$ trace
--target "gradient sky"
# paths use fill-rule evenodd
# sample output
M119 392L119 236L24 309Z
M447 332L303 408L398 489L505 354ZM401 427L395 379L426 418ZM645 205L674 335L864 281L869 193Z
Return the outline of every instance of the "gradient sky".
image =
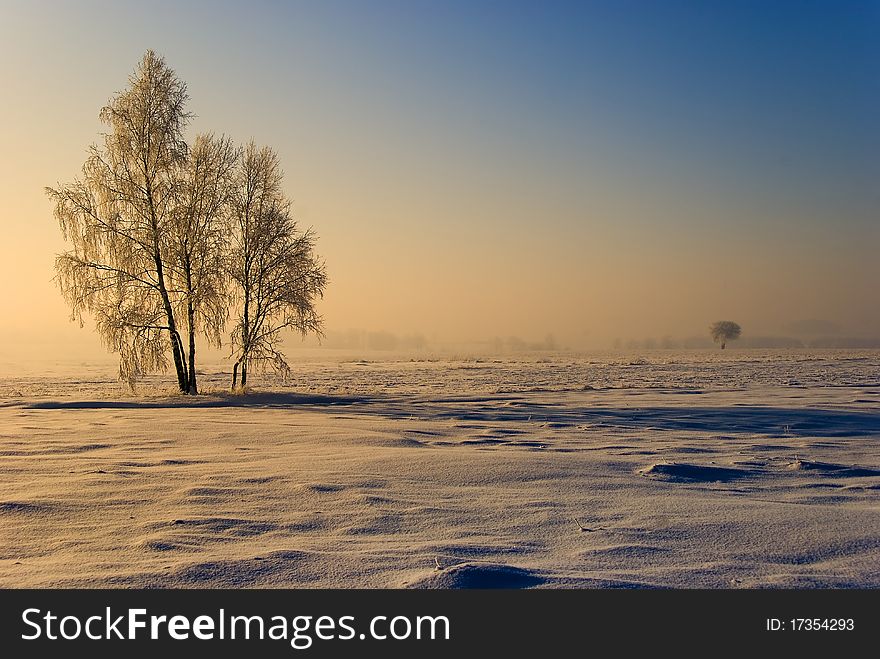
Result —
M297 217L317 230L331 280L322 308L329 332L356 328L420 334L444 342L514 335L536 340L551 332L571 346L604 346L614 338L703 335L710 320L732 318L752 334L784 334L789 323L812 318L832 320L848 335L880 336L880 2L614 1L602 2L400 2L0 2L0 223L0 273L6 310L0 322L0 356L39 350L50 356L96 351L97 339L71 322L52 278L53 255L64 247L43 187L74 178L99 131L98 110L126 79L147 47L158 51L189 85L194 131L209 130L273 145L282 158Z

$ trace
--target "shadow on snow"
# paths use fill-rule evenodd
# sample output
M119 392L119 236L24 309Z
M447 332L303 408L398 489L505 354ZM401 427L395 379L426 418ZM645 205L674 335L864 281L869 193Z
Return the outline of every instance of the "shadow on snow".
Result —
M645 429L723 433L748 433L781 436L841 437L880 434L880 414L869 411L811 408L756 406L704 407L694 406L638 407L593 407L536 401L514 396L483 396L430 399L394 397L307 394L303 393L268 392L239 395L219 394L193 397L183 396L144 399L93 401L42 401L29 404L32 409L147 409L174 408L270 408L346 406L352 411L394 418L445 419L484 422L546 423L553 427L569 427L579 425L603 425L636 430Z

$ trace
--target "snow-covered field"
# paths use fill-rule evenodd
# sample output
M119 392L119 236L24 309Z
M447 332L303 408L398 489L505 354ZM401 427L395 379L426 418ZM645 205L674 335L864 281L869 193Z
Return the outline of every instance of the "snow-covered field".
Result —
M229 376L220 364L206 367L199 398L171 396L169 375L150 378L133 394L115 382L113 365L76 363L2 368L0 414L0 586L572 587L880 587L880 351L647 351L639 354L531 355L493 358L371 359L312 357L296 362L293 382L256 378L250 395L225 394Z

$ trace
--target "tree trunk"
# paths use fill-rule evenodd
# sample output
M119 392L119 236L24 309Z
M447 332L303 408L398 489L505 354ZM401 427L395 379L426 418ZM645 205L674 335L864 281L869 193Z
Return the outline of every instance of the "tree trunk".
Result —
M232 391L234 392L236 389L238 381L238 372L240 360L235 362L233 370Z
M188 302L188 319L189 341L189 370L188 393L194 395L198 393L197 386L197 380L195 364L196 348L194 320L194 310L191 299Z
M179 334L174 325L173 316L170 311L167 311L171 338L173 356L180 393L187 393L188 385L188 377L186 364L184 355L182 351L182 344Z
M242 325L242 346L241 371L241 387L245 388L247 380L247 358L250 348L249 330L250 326L249 314L250 298L250 287L246 284L244 288L243 320Z
M722 342L721 345L721 349L724 350L726 345L726 342Z
M188 379L187 368L184 355L182 349L182 343L177 329L169 298L162 284L160 288L167 318L172 348L173 357L178 381L179 388L182 393L187 393L188 389Z
M185 394L188 393L188 383L189 379L185 352L181 337L175 326L175 328L171 333L173 351L175 358L175 363L180 391Z
M152 187L148 179L146 186L146 196L149 207L152 228L153 250L153 257L156 270L157 282L164 309L167 319L179 389L181 393L188 393L188 382L187 371L182 343L176 325L172 308L164 279L164 270L159 246L158 223ZM144 172L148 169L145 161Z

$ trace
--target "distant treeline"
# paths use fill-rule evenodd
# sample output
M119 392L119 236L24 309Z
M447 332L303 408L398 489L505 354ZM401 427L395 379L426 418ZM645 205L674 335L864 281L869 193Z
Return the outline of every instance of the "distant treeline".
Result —
M398 352L427 351L438 352L455 351L502 354L509 353L548 352L579 350L579 345L570 346L558 340L550 333L542 340L528 340L518 336L496 337L480 341L450 342L439 339L430 339L421 333L399 334L388 331L374 331L359 329L350 329L343 331L327 331L319 346L332 349ZM739 348L806 348L866 349L880 348L880 338L868 338L836 336L813 338L801 338L786 336L751 336L741 338L735 345ZM709 337L698 336L683 338L666 337L657 338L633 339L615 339L610 346L618 350L641 350L718 349Z
M380 350L384 351L407 350L422 350L428 347L428 342L422 334L399 335L386 331L376 331L356 330L355 329L339 332L328 331L321 342L324 347L336 349L357 350Z
M803 339L787 336L752 336L741 338L737 343L737 347L744 348L820 348L863 349L880 348L880 338L845 337L837 336ZM697 336L680 339L665 337L659 339L649 338L640 340L626 339L615 339L612 348L633 350L640 349L698 349L715 347L709 338Z
M460 342L451 342L440 339L430 340L420 333L398 334L388 331L374 331L359 329L351 329L343 331L327 331L320 342L321 347L334 349L353 350L398 351L439 351L456 350L503 353L510 352L561 351L571 349L557 342L553 335L549 334L541 341L530 341L517 336L497 337L481 341L477 340Z

